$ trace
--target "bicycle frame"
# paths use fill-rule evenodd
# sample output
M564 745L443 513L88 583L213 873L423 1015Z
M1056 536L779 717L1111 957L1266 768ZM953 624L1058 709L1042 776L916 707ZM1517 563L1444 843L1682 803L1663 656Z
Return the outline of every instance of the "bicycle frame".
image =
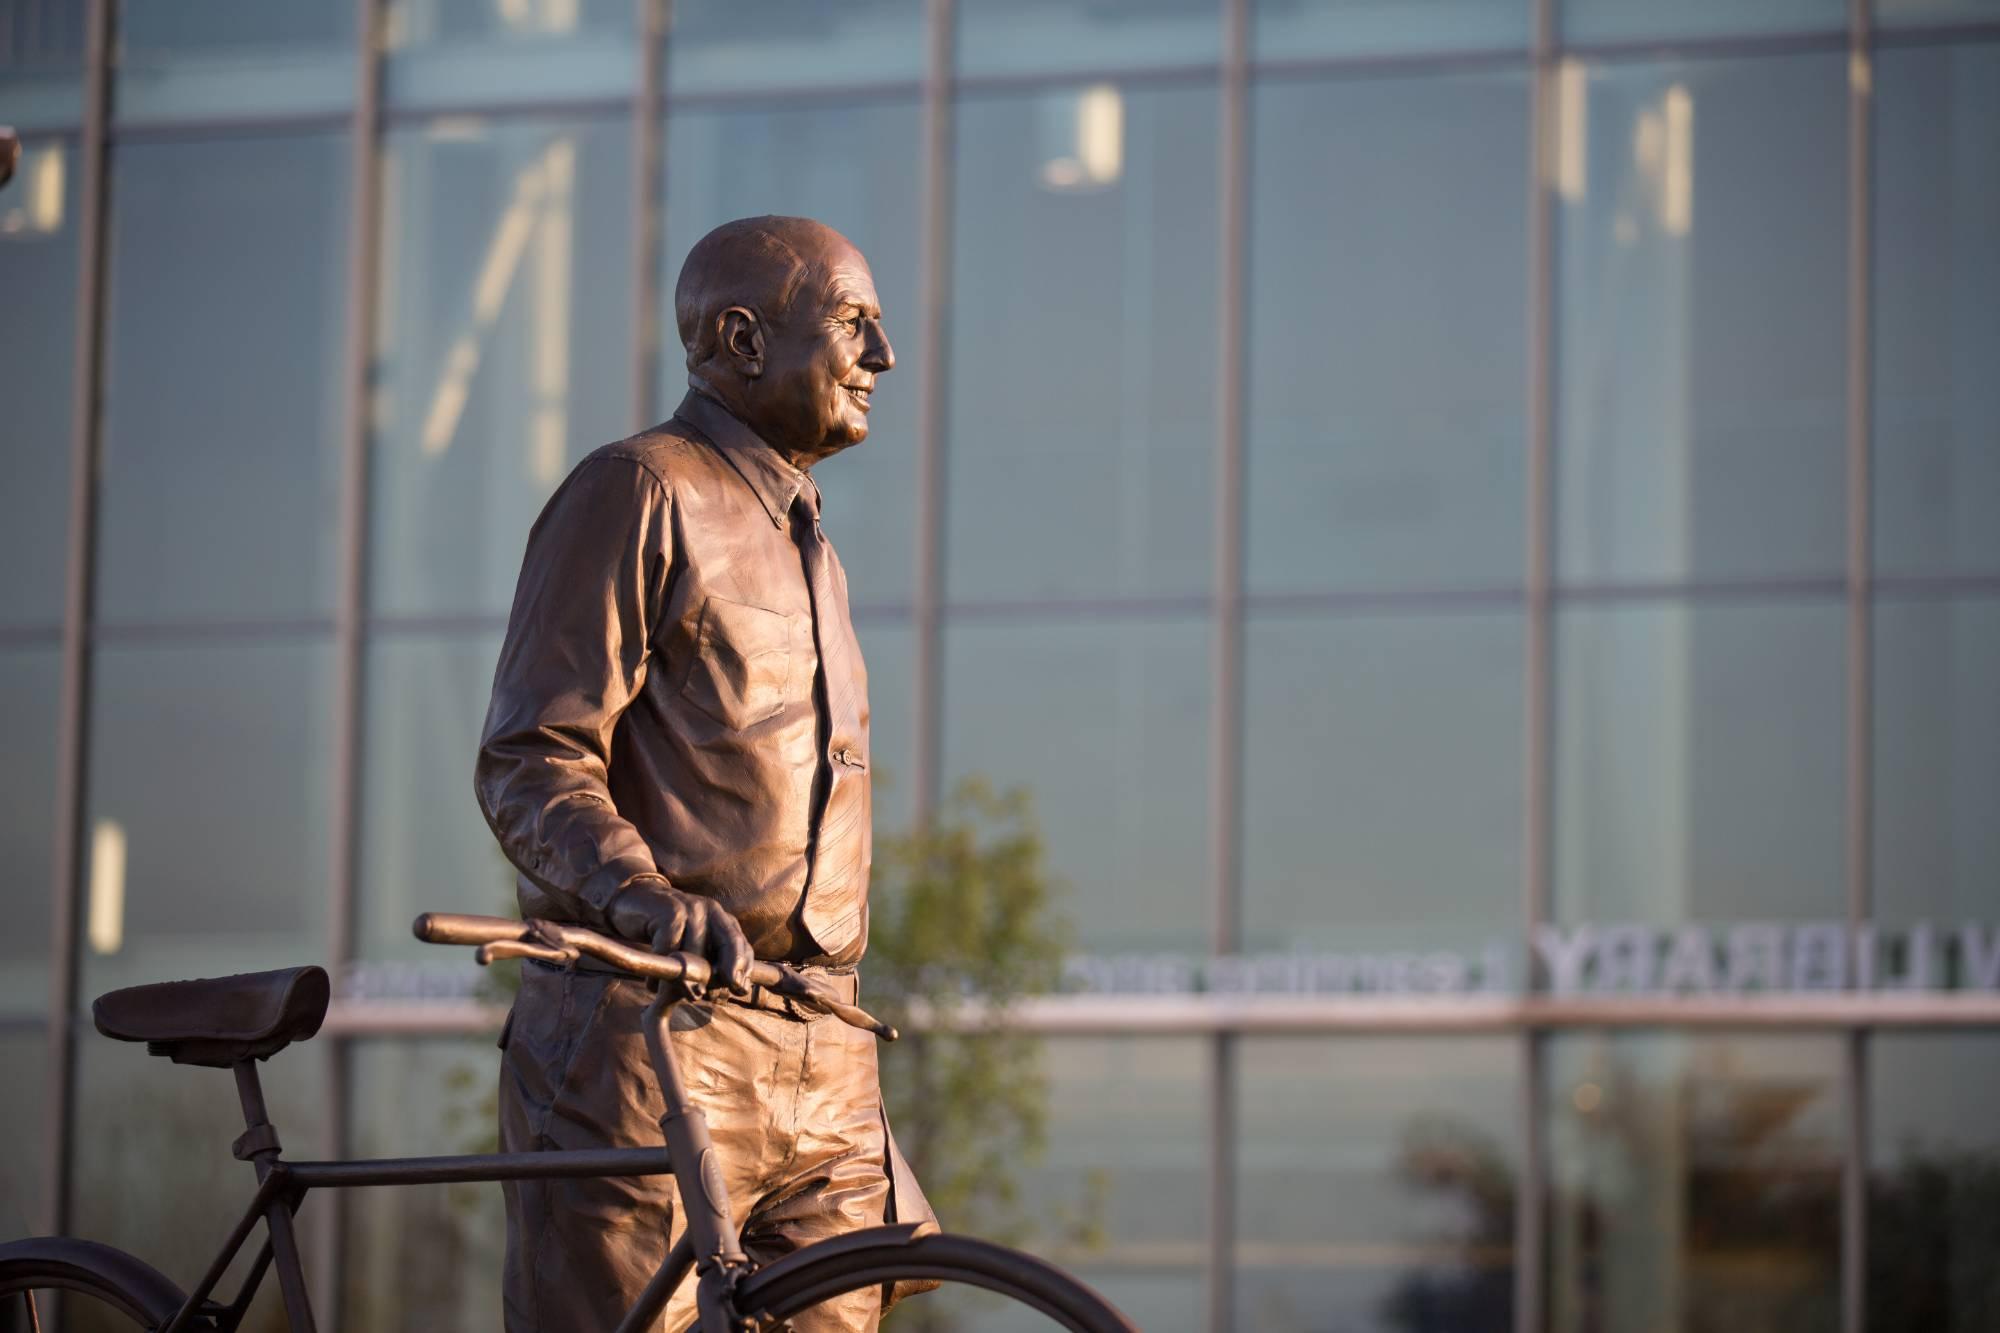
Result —
M234 1146L236 1157L255 1163L260 1185L212 1264L162 1333L184 1333L196 1319L213 1320L218 1333L236 1330L270 1267L276 1265L291 1333L316 1333L294 1227L294 1215L309 1190L424 1184L498 1182L507 1180L674 1175L687 1227L614 1333L635 1333L652 1328L691 1268L697 1269L701 1333L729 1333L732 1287L749 1268L731 1214L730 1201L702 1111L689 1102L667 1034L671 1009L687 995L672 983L661 984L644 1017L647 1047L666 1107L660 1123L666 1141L661 1147L503 1153L401 1158L287 1162L267 1114L254 1061L233 1066L247 1127ZM262 1219L269 1235L236 1296L225 1305L209 1297Z

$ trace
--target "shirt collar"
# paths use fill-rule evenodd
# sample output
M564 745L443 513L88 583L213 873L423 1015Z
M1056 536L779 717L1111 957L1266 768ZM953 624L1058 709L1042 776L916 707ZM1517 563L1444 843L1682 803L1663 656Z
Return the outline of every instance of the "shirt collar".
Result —
M677 419L695 427L724 457L758 497L776 526L783 529L790 509L802 490L806 492L810 509L817 515L820 496L816 485L805 471L797 468L721 404L698 391L690 390L674 414Z

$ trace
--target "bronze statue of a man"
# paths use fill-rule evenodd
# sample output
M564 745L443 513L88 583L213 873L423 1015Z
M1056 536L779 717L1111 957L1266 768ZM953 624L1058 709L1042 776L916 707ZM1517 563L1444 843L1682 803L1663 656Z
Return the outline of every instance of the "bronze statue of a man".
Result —
M931 1214L887 1132L872 1036L743 984L752 956L813 969L851 1001L867 937L870 860L869 703L842 567L821 527L813 465L865 439L876 380L895 364L868 263L845 237L810 219L758 216L721 225L692 248L674 295L691 390L669 422L588 455L555 493L530 533L477 761L478 803L514 867L523 915L579 922L656 948L705 953L735 993L675 1010L676 1055L713 1131L747 1253L762 1263L833 1233ZM660 1104L638 1023L648 998L639 982L529 962L501 1044L500 1138L508 1151L657 1143ZM681 1231L672 1178L510 1182L504 1306L509 1333L614 1327ZM873 1329L882 1298L867 1293L828 1304L799 1328ZM692 1283L665 1315L676 1330L692 1319Z

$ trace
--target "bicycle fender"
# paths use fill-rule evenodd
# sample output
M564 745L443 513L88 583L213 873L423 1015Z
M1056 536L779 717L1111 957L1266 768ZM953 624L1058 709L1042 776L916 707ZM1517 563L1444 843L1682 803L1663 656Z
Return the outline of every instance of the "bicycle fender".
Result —
M161 1324L172 1317L185 1302L185 1293L170 1279L138 1257L103 1243L67 1237L36 1237L0 1244L0 1277L4 1277L6 1265L14 1260L69 1266L105 1276L143 1303L151 1317Z

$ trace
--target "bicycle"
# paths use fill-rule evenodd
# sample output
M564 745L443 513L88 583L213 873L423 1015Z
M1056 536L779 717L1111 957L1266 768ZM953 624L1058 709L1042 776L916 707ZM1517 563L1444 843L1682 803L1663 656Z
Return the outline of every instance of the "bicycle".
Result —
M1137 1329L1092 1289L1042 1259L993 1243L902 1223L868 1228L810 1244L762 1268L744 1256L703 1112L689 1101L667 1034L674 1006L706 996L711 968L699 955L653 953L580 926L432 912L416 918L414 934L429 943L476 946L481 965L512 957L571 967L585 956L651 986L654 998L645 1012L645 1040L665 1106L662 1146L337 1161L287 1161L266 1110L256 1063L319 1031L331 989L325 970L313 967L133 987L101 995L92 1008L99 1031L180 1063L233 1070L246 1126L232 1153L255 1167L258 1187L201 1280L187 1293L141 1258L99 1243L61 1236L0 1244L0 1316L21 1309L34 1333L43 1330L41 1292L89 1300L152 1333L233 1333L269 1270L275 1265L290 1333L315 1333L293 1219L310 1189L672 1174L688 1224L615 1332L650 1330L691 1271L695 1275L699 1333L771 1333L824 1300L882 1284L914 1279L984 1288L1072 1333L1137 1333ZM895 1030L784 965L758 962L750 982L893 1042ZM217 1284L262 1221L267 1235L238 1292L226 1302L213 1298Z

